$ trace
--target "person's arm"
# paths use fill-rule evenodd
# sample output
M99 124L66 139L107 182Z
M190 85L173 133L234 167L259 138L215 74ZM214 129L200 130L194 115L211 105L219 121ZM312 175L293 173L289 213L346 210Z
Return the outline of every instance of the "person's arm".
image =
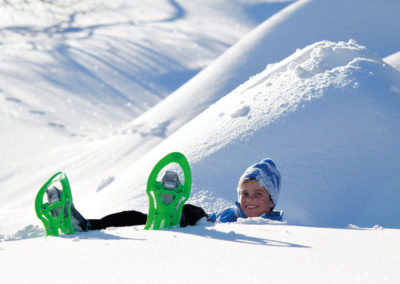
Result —
M203 209L203 208L193 205L189 204L185 204L183 207L182 214L180 222L180 226L183 227L189 226L187 225L194 226L197 222L197 221L204 217L206 217L208 221L209 220L209 216L207 214Z
M218 222L226 223L229 222L236 222L238 217L235 213L235 209L233 208L227 208L220 212L215 214L215 221Z

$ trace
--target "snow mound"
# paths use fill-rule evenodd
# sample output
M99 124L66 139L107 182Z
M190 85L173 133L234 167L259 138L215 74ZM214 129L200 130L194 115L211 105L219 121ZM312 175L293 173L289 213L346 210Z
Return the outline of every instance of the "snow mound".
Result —
M276 225L283 225L287 223L284 221L279 221L271 220L260 217L255 217L253 218L239 218L237 221L238 224L242 224L257 225L273 224Z
M164 132L167 136L173 133L188 121L196 116L222 97L236 88L238 84L247 81L249 77L262 71L266 65L283 60L297 49L324 40L341 41L353 38L380 56L387 56L398 50L400 43L400 37L393 36L393 27L400 26L400 18L398 14L400 7L400 2L396 0L385 1L378 3L374 0L351 1L343 0L332 1L328 0L300 0L293 3L275 14L254 29L195 76L162 101L127 125L124 129L135 129L158 123L165 126ZM299 73L301 77L308 75ZM303 72L300 68L296 72Z
M121 203L131 207L147 208L147 202L143 192L147 175L156 161L168 152L181 151L188 157L192 167L193 185L191 202L203 206L209 211L219 210L236 200L237 179L249 165L267 157L275 160L282 174L283 182L278 209L284 209L287 221L292 224L346 227L349 223L366 227L377 224L387 227L400 227L396 216L399 216L400 184L398 162L400 158L399 111L400 95L392 90L399 87L400 73L364 47L351 40L337 43L324 41L305 47L279 63L271 65L210 107L167 139L118 178L110 187L115 186L102 196L107 204L111 200L121 208Z
M29 226L26 226L22 229L18 231L13 234L5 235L6 236L0 235L0 241L12 241L35 238L44 237L46 234L45 230L41 227L32 225L27 225Z

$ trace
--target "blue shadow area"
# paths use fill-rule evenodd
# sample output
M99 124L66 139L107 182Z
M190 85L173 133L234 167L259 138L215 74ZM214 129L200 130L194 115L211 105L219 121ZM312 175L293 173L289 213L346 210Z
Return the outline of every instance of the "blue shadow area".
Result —
M185 12L183 8L175 1L174 0L170 0L170 5L174 7L175 11L174 15L165 21L171 21L169 22L175 21L181 19L185 16Z
M132 238L123 237L116 235L110 234L105 231L101 230L95 230L97 231L92 231L80 233L72 235L60 235L60 237L65 239L88 240L136 240L134 241L143 240L143 241L146 239Z
M219 231L213 228L214 224L210 225L197 225L197 226L174 229L176 232L196 235L202 237L219 240L239 243L248 244L267 246L277 247L300 248L310 248L309 246L293 243L270 239L254 237L234 232L235 231L225 232Z
M255 23L261 23L281 10L295 2L296 1L287 1L289 2L271 3L262 3L250 4L247 6L245 6L245 11L249 16L249 17L253 19Z
M186 71L176 72L170 72L163 74L156 78L157 83L163 86L167 87L169 92L173 92L196 75L200 70L184 70Z

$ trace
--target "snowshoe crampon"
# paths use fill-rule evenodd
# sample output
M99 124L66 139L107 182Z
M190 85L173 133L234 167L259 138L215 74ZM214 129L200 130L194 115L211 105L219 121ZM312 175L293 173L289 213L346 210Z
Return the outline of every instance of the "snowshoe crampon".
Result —
M72 195L69 183L67 177L62 171L52 176L40 189L35 200L35 208L37 216L43 223L47 235L59 236L59 231L65 234L75 234L71 218ZM43 201L44 196L49 189L53 189L53 197L56 191L58 195L55 200L50 201L51 203ZM62 190L51 188L56 184L62 186Z
M145 229L153 229L153 230L172 227L179 226L183 207L185 202L188 200L191 190L191 172L189 164L185 156L178 152L173 152L161 159L154 167L148 179L146 192L149 198L149 210ZM182 168L184 176L184 184L181 185L177 174L171 171L167 171L161 181L157 181L157 176L164 167L172 163L176 163Z

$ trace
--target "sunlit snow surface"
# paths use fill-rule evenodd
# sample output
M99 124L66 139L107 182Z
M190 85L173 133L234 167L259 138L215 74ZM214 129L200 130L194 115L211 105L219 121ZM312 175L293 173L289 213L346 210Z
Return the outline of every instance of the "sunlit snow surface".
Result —
M379 227L367 229L353 228L336 229L260 224L227 224L207 225L203 223L193 227L156 231L145 231L142 226L134 228L111 228L105 231L95 231L74 236L36 238L19 241L0 242L2 269L9 271L1 276L4 283L39 283L53 280L59 283L83 283L87 282L106 283L153 283L159 281L166 283L236 283L250 282L254 283L265 282L266 276L271 281L286 283L397 283L399 273L396 265L400 260L398 236L398 230L384 229Z
M399 258L400 148L400 76L398 55L400 43L396 27L400 26L400 2L394 1L275 1L271 0L233 1L33 1L4 1L0 3L0 150L0 263L3 283L75 282L164 283L241 283L245 282L314 283L397 283ZM211 224L203 220L195 227L146 232L142 226L131 228L113 228L70 236L44 237L43 226L35 216L33 203L37 190L55 171L65 171L70 181L76 207L86 218L97 218L120 210L135 209L146 212L148 204L145 187L149 171L161 157L170 151L180 151L188 157L192 169L193 185L190 202L213 212L232 205L237 196L237 180L247 166L267 157L275 160L282 175L282 188L277 209L285 211L285 222L271 222L259 218L241 219L235 224Z

